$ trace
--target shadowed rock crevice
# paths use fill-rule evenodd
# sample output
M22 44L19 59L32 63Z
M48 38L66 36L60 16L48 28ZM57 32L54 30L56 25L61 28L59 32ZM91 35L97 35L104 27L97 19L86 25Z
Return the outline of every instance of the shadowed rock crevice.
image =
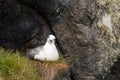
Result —
M111 68L109 74L105 76L104 80L120 80L120 56L116 62L114 62L114 64Z
M41 16L36 9L28 7L24 4L17 1L9 1L5 0L7 1L0 1L0 9L1 7L0 16L1 21L0 24L0 45L5 48L8 49L14 50L14 51L18 50L24 52L32 48L45 44L47 38L49 34L54 34L49 26L51 25L52 23L49 25L49 23L47 23L43 17L43 15ZM67 71L66 76L64 74L63 77L64 79L71 80ZM47 16L46 12L44 15L44 16L46 15ZM48 14L49 16L51 15L49 14ZM52 20L53 22L55 21L53 20ZM45 11L47 11L46 9ZM51 17L53 17L52 15ZM48 18L49 20L49 17Z
M15 1L2 1L0 6L1 9L0 13L2 17L3 16L0 23L1 28L0 31L1 29L0 38L0 42L1 46L3 46L5 48L10 49L14 49L23 50L29 48L35 47L39 45L43 45L45 43L46 39L51 32L48 26L48 25L42 17L34 10L29 8L24 5L21 4Z
M62 15L68 11L67 9L67 5L66 4L70 1L68 0L33 0L35 1L31 0L19 0L20 2L29 7L33 8L37 11L44 17L48 24L49 23L51 25L53 25L57 23L62 21L62 19L66 16Z

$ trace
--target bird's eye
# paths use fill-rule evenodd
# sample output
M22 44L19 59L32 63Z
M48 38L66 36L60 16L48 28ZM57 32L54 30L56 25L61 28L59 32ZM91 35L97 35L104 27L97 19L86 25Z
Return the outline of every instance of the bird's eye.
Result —
M52 42L52 40L49 41Z

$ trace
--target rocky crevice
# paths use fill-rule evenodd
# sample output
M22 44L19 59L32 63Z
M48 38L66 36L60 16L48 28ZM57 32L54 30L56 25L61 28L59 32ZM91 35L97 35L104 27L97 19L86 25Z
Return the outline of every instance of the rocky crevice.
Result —
M70 68L69 68L68 72L64 72L61 76L61 80L101 80L105 77L106 80L109 79L109 75L111 76L112 73L118 73L117 70L113 70L116 68L116 64L118 65L117 61L113 67L113 64L115 60L117 60L118 55L119 56L120 52L119 47L120 49L119 43L120 45L119 38L119 32L116 30L119 30L119 26L113 24L113 30L114 31L110 32L110 27L108 27L102 23L102 17L104 17L104 13L108 14L109 11L107 6L106 9L102 2L100 3L96 0L18 0L20 1L15 1L13 5L18 7L14 10L17 12L21 15L23 13L27 15L31 14L31 16L25 18L28 19L24 27L27 26L27 23L29 24L30 20L29 17L34 17L32 24L35 20L39 22L34 25L37 25L40 23L43 28L43 30L38 27L35 28L35 37L29 36L29 37L33 39L28 42L28 40L26 40L26 44L21 47L25 48L30 48L29 46L32 45L31 48L36 47L36 46L44 44L46 42L44 42L48 34L52 34L56 35L57 39L57 43L59 48L67 62ZM44 36L39 36L39 32L42 31ZM28 31L28 35L33 34ZM14 42L8 45L10 45L10 47L11 47ZM24 12L19 13L18 9L19 10ZM111 67L111 74L109 74L110 69ZM16 26L11 23L9 23L13 26ZM36 29L38 30L39 29L41 31L36 31ZM20 47L19 47L20 50L22 48ZM8 47L9 47L9 46L5 45Z

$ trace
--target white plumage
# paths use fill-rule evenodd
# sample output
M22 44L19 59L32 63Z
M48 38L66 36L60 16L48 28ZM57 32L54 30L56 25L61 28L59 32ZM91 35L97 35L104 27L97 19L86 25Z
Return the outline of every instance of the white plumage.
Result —
M49 35L49 38L48 36L47 41L44 46L40 47L37 47L35 51L34 49L35 52L33 53L38 52L34 57L35 60L50 61L55 61L59 59L59 56L58 51L55 45L55 39L56 39L54 35Z

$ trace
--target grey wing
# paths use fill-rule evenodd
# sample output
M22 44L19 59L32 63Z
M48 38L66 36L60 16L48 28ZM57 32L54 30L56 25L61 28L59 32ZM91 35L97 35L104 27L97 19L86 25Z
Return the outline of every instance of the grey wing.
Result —
M42 46L39 46L35 48L30 50L27 52L27 56L32 59L34 59L34 56L37 55L42 48Z

